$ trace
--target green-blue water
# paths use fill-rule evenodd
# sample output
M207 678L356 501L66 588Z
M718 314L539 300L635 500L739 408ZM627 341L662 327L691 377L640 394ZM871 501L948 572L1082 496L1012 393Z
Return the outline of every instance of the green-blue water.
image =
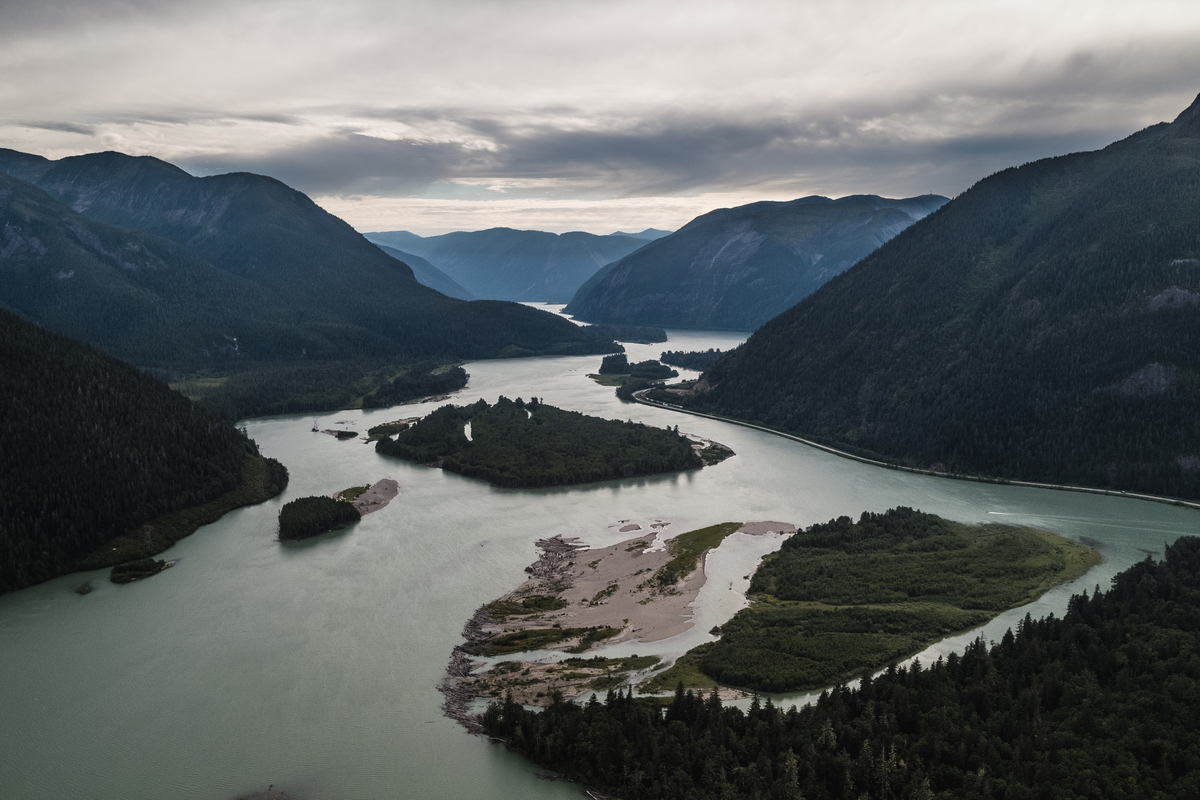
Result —
M672 426L726 443L738 456L716 466L684 475L607 483L563 490L503 491L450 474L376 456L372 446L312 433L312 416L250 420L247 429L265 453L288 464L292 483L282 498L233 513L167 551L179 564L154 579L119 587L101 573L73 575L0 598L0 797L10 800L81 797L128 800L224 800L274 784L300 800L579 797L576 786L537 779L534 766L443 718L437 685L464 622L478 606L523 582L538 538L559 533L603 546L628 537L613 527L618 520L669 520L673 533L725 520L782 520L802 525L904 504L966 522L1001 521L1034 525L1099 541L1106 561L1079 582L1088 588L1199 526L1197 512L1129 499L945 480L869 467L751 429L618 402L612 391L587 379L599 356L479 362L467 366L472 380L460 399L537 396L555 405L597 415ZM274 541L277 508L289 499L373 482L386 476L400 481L400 497L350 530L286 547ZM739 608L744 579L769 541L741 538L711 556L695 628L673 641L619 645L615 652L676 653L709 638L706 631ZM734 333L673 332L667 345L629 346L631 361L657 356L660 351L729 347L744 338ZM319 426L364 430L372 424L429 411L433 405L320 415ZM992 639L1025 613L1061 612L1074 586L1057 588L1032 606L1004 615L983 631ZM85 597L70 591L88 578L97 589ZM962 644L965 635L931 648L931 655Z

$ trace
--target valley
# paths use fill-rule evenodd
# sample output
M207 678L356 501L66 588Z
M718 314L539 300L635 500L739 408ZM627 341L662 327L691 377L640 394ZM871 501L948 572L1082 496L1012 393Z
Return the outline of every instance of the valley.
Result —
M688 430L730 446L739 456L698 472L517 492L378 456L371 446L313 434L312 415L248 420L245 428L266 454L288 464L292 482L280 498L230 514L161 554L178 564L154 579L116 587L101 572L85 598L71 591L90 575L70 575L0 598L0 674L8 687L0 745L13 756L0 764L0 781L20 800L72 792L119 798L240 796L272 782L299 798L446 796L483 793L507 799L577 797L574 786L538 780L524 760L468 735L442 714L438 686L465 619L524 581L539 539L560 534L603 549L631 538L620 521L669 521L671 530L697 530L738 510L748 519L781 519L801 526L904 504L970 524L1003 520L1094 540L1105 560L1077 582L1051 590L1037 602L1000 615L976 632L947 638L919 654L923 663L960 650L977 634L996 641L1026 614L1062 613L1071 592L1100 583L1194 528L1194 512L1130 499L942 479L882 469L823 453L769 433L704 418L688 418ZM468 362L471 380L463 399L537 396L554 405L612 419L631 418L662 429L686 418L668 410L625 404L585 376L599 367L600 356ZM634 641L602 646L580 655L537 653L535 659L675 657L714 638L707 632L743 608L750 575L761 556L779 548L780 536L766 534L724 543L709 555L689 631L652 644ZM282 549L274 540L278 509L291 498L375 483L383 476L397 480L401 493L388 507L364 517L349 536L317 537ZM628 345L630 360L656 359L662 351L728 350L741 340L734 334L670 331L668 344ZM342 421L360 432L397 418L394 408L321 415L318 428ZM190 728L190 749L177 748L172 732L181 719ZM392 757L397 750L420 753L432 748L440 755L411 761ZM101 767L114 777L99 794L93 776ZM407 406L401 416L425 415L439 404ZM810 694L772 695L777 704L803 702ZM361 757L387 767L367 773L354 767ZM149 757L162 767L152 776L137 767ZM307 730L300 743L284 731ZM602 672L620 672L613 661Z

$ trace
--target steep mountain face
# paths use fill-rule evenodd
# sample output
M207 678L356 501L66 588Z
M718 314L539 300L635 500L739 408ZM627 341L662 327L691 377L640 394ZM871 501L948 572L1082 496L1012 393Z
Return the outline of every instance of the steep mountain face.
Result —
M409 266L418 282L447 296L465 300L475 300L474 296L459 284L422 257L391 247L379 244L375 245L386 254L401 261Z
M307 350L314 354L333 348L317 317L297 325L287 304L268 289L219 269L168 240L93 221L55 201L38 188L0 173L0 304L45 327L95 345L116 356L144 366L164 367L203 363L218 366L290 355Z
M695 219L683 228L608 266L581 287L565 311L589 322L652 324L670 327L752 330L805 297L920 218L940 208L947 198L931 195L898 201L863 194L834 200L814 196L787 202L762 202L736 208L716 210Z
M507 300L567 303L581 285L601 267L648 244L644 238L616 234L602 236L581 232L559 234L537 231L521 231L508 228L495 228L482 231L452 233L425 238L403 231L365 234L369 240L416 254L426 259L477 297Z
M878 454L905 464L984 475L1115 488L1192 498L1200 497L1200 158L1200 98L1177 119L1145 130L1102 150L1047 159L990 176L768 324L710 370L705 379L708 390L690 401L698 406Z
M82 559L115 537L135 530L151 519L223 497L238 487L246 470L255 468L256 446L235 428L134 367L76 341L43 330L8 311L0 311L0 471L0 594L71 572ZM283 488L278 484L251 492L247 502L258 502Z
M312 326L316 320L338 356L413 357L490 357L503 352L550 352L593 351L594 345L571 323L537 310L513 304L467 304L420 285L407 265L385 254L342 221L319 208L308 197L272 179L243 173L196 178L158 159L101 153L53 161L0 149L0 170L33 183L86 218L168 239L225 272L251 282L287 303L296 322ZM258 343L238 338L241 345L255 348Z

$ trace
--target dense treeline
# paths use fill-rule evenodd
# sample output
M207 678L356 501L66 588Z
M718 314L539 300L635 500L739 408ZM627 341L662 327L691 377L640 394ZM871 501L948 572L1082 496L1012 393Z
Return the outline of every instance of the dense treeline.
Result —
M833 445L914 466L996 477L1103 487L1187 498L1200 498L1200 216L1200 107L1198 103L1169 125L1157 125L1103 150L1038 161L990 176L768 324L706 373L703 394L681 401L715 413L747 419Z
M1079 576L1100 559L1086 546L1037 530L995 524L968 526L901 506L880 514L865 512L857 523L845 516L809 528L786 539L779 552L767 557L753 575L749 590L758 600L720 628L720 639L690 651L686 663L720 683L776 692L829 685L918 652L943 636L983 624L1001 611L1027 603L1062 581Z
M307 538L361 520L361 515L357 508L350 502L323 496L306 496L288 502L280 510L278 519L280 540L291 541Z
M688 440L677 433L630 422L606 420L556 408L531 399L528 404L502 397L492 407L482 400L468 407L443 406L393 438L380 439L376 445L377 452L421 463L441 462L442 468L509 488L555 486L631 477L702 467ZM463 431L470 424L470 439Z
M179 378L173 385L203 406L231 420L270 415L329 411L355 407L372 408L385 407L432 395L452 392L465 386L469 376L461 367L451 367L428 361L402 367L386 363L347 360L343 362L303 363L235 373L221 378Z
M660 356L660 361L665 364L702 372L709 369L723 354L729 352L711 348L706 351L664 351Z
M648 344L666 342L668 339L664 329L660 327L628 325L589 325L583 327L584 333L590 338L597 341L612 341Z
M602 360L598 373L602 375L611 375L628 374L629 370L629 364L627 355L623 353L618 354L606 355Z
M400 375L394 378L363 398L363 408L375 408L386 407L430 396L453 392L466 386L470 375L460 366L442 367L435 363L425 362L408 368Z
M1026 619L991 647L981 640L934 664L894 667L853 689L842 686L824 693L814 706L784 711L755 699L747 713L680 690L664 714L655 704L617 692L583 706L558 702L539 715L511 702L491 705L484 716L485 730L540 764L628 800L710 799L784 800L832 798L1003 798L1007 800L1200 796L1200 548L1200 539L1186 536L1167 548L1164 561L1145 560L1115 577L1111 591L1073 596L1064 618Z
M257 446L237 429L142 372L85 345L45 331L4 310L0 313L0 471L0 592L14 590L72 571L89 553L113 539L163 515L206 503L238 489L248 457L257 457ZM286 471L265 480L269 491L272 480L286 482Z

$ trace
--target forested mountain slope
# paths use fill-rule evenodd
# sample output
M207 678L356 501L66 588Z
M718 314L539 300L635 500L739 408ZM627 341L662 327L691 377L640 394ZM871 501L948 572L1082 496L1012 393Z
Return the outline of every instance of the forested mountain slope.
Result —
M916 221L938 209L947 198L931 195L894 201L868 194L835 199L813 196L787 202L761 202L730 209L719 209L694 219L678 231L606 267L580 288L565 311L590 322L648 324L670 327L752 330L803 298Z
M129 362L156 367L201 365L223 367L296 354L306 348L317 355L327 343L332 320L314 315L298 325L288 304L266 287L219 269L169 240L90 220L62 205L34 186L0 173L0 304L45 327L92 344Z
M290 304L295 323L327 319L328 345L321 354L331 357L448 358L492 357L503 352L599 352L576 327L550 314L514 304L486 303L467 304L420 285L406 265L385 254L341 220L325 212L304 195L271 178L243 173L196 178L161 160L109 152L52 160L0 149L0 170L37 185L57 200L90 219L166 238L228 273L252 281ZM238 336L240 347L252 350L258 345L250 336ZM311 358L313 353L296 352L294 358Z
M922 467L992 476L1134 490L1188 498L1200 498L1200 150L1200 100L1171 123L1154 126L1101 150L1046 159L994 174L899 236L807 299L771 321L705 375L706 391L689 400L693 405Z
M256 445L234 427L135 368L86 345L46 331L0 309L0 500L0 592L11 591L72 571L99 547L110 553L109 542L157 518L237 494L231 506L260 501L281 491L287 473L276 463L270 469L258 455ZM254 485L244 485L250 472Z
M480 231L456 232L430 237L419 237L404 231L365 234L369 240L416 254L426 259L477 297L504 300L567 303L581 285L601 267L647 245L647 240L635 236L616 234L601 236L583 232L554 233L495 228Z

